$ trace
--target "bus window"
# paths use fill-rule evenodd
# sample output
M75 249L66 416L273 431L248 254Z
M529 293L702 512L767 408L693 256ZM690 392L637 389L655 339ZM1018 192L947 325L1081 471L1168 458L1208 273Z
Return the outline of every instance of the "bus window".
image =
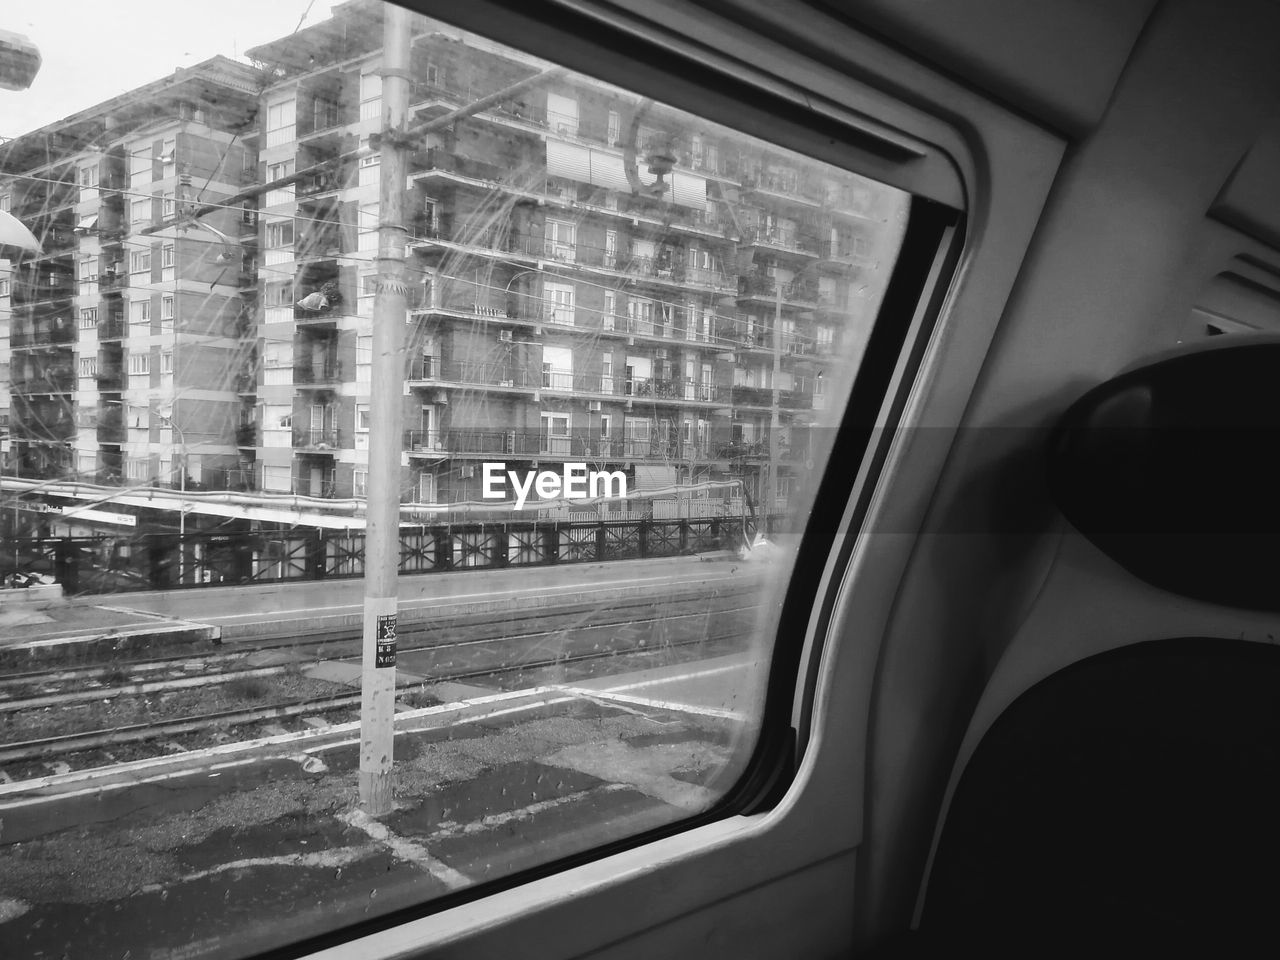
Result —
M239 957L465 894L606 846L674 828L717 808L749 768L762 732L780 613L814 505L855 380L866 364L896 362L874 339L918 202L909 192L697 115L416 14L384 24L378 4L358 1L297 18L231 2L220 26L188 24L182 47L120 34L140 73L84 76L64 94L22 94L24 124L0 144L0 195L40 244L4 261L2 574L51 571L43 588L81 598L55 614L6 621L0 669L0 932L8 956ZM395 597L369 628L366 580L379 560L375 497L399 516ZM56 70L56 47L101 44L75 16L58 18L44 69ZM404 216L380 210L380 179L404 170ZM382 376L379 322L388 315L405 333ZM399 275L379 257L398 218L405 230ZM366 765L374 728L387 734L378 770ZM408 116L400 136L381 137L384 112ZM394 469L376 458L393 429Z

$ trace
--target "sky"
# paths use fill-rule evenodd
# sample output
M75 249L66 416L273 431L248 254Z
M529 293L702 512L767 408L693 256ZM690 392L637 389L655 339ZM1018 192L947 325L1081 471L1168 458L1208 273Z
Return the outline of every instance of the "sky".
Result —
M31 87L23 91L0 90L0 137L14 137L218 54L243 59L244 50L291 33L302 19L305 27L327 19L338 0L120 0L111 4L96 0L33 0L24 4L9 0L0 16L0 28L24 35L37 45L43 64Z

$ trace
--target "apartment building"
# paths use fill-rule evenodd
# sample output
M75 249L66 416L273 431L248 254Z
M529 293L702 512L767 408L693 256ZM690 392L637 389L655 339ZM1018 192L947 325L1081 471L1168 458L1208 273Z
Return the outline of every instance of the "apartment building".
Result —
M5 471L20 476L108 483L225 486L242 466L235 433L240 405L231 374L242 368L253 349L256 313L256 213L240 208L214 210L198 229L159 229L184 206L228 198L257 176L254 139L259 80L256 70L220 56L8 142L0 152L0 199L43 243L41 255L21 258L9 277L0 306L8 323L11 440Z
M857 364L905 223L906 201L900 194L584 78L564 74L422 135L410 159L409 274L413 277L404 400L403 500L440 505L482 501L482 462L501 461L515 471L583 460L596 469L623 470L639 492L705 481L743 480L748 495L782 508L810 460L810 426L841 371ZM315 175L266 194L263 204L263 310L258 459L262 489L338 497L363 495L366 476L379 160L349 156L380 128L380 28L359 0L334 9L333 19L248 52L277 78L263 93L262 158L267 181L324 165ZM431 121L534 75L544 65L423 18L415 22L411 122Z
M552 468L573 461L628 475L633 492L737 480L748 496L781 510L811 464L812 427L827 403L827 389L856 367L906 223L905 195L583 77L563 73L422 134L409 157L409 358L404 374L403 500L436 505L482 502L483 462L501 461L511 470ZM20 138L0 151L0 199L45 241L42 256L21 261L8 286L12 447L5 472L123 484L162 484L346 499L366 492L380 165L369 139L381 129L381 8L367 0L335 6L330 19L249 51L253 67L219 57ZM544 64L419 16L412 41L412 123L427 123L539 73Z

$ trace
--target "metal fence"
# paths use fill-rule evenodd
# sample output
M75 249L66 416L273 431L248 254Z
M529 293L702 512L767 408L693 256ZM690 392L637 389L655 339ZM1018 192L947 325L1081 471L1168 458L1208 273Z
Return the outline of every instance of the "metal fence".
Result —
M151 533L128 536L73 537L7 540L0 563L4 568L53 574L69 595L240 584L356 578L364 575L364 531L313 530L222 534L191 534ZM406 574L667 557L738 548L754 531L754 520L731 516L594 520L579 517L572 519L457 523L401 528L400 572Z

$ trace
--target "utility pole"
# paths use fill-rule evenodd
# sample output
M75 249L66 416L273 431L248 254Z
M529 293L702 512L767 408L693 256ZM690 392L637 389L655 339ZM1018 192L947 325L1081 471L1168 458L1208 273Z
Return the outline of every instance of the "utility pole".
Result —
M782 333L782 283L775 278L775 310L772 339L772 360L770 422L768 447L767 482L762 496L760 533L766 534L769 519L776 497L779 451L780 407L779 383L781 375Z
M410 12L394 4L384 6L381 161L380 166L378 265L372 336L373 359L364 587L359 795L364 810L371 816L382 816L391 811L398 586L401 440L404 334L407 315L407 287L404 279L407 230L405 225L406 161L405 133L410 83Z

